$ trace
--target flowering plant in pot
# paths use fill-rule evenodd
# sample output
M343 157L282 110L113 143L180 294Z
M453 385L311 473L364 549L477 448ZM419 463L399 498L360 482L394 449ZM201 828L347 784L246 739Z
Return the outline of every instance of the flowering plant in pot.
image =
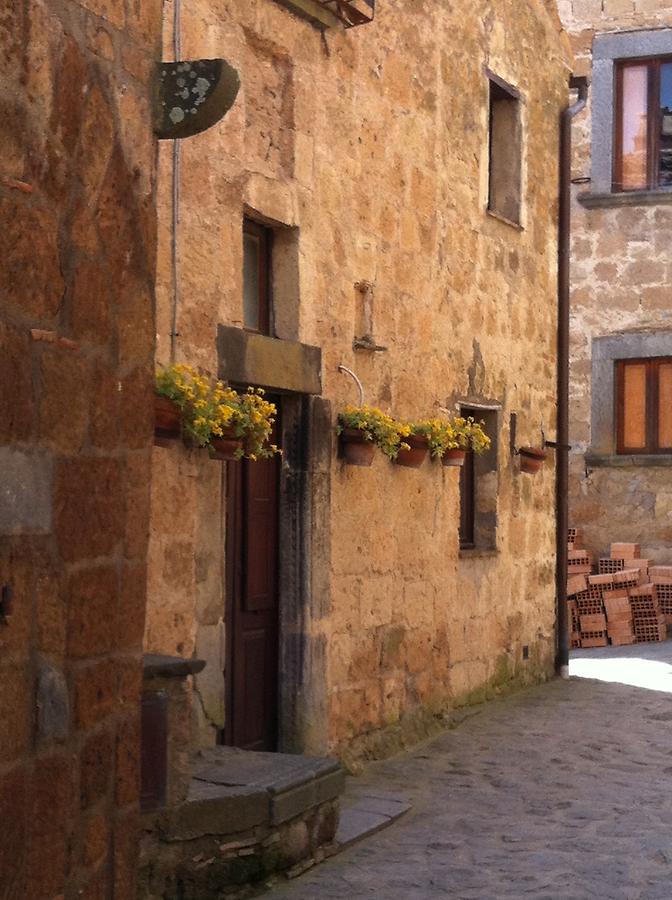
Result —
M475 422L473 418L456 417L452 419L436 418L419 423L415 429L427 437L430 451L432 458L441 459L443 466L463 466L467 450L471 447L475 453L480 454L489 448L491 443L490 439L484 431L481 423Z
M235 416L235 425L236 433L242 435L244 442L244 451L240 454L253 461L264 458L269 458L282 452L275 444L269 443L277 412L275 404L265 399L265 393L263 389L249 387L245 393L238 395L238 404Z
M180 429L185 440L198 447L208 448L215 457L225 459L239 459L244 456L252 460L280 452L276 446L268 444L276 411L275 405L263 400L263 390L250 388L246 394L241 395L220 381L215 381L186 365L175 365L158 370L156 382L157 401L169 401L178 412ZM167 432L161 426L157 406L157 430Z
M227 441L227 446L219 448L231 458L243 451L243 443L238 426L239 397L236 391L223 385L220 381L213 382L208 376L201 374L189 365L177 364L157 370L156 391L159 400L165 402L157 407L157 427L161 430L159 409L168 400L178 412L180 430L187 441L196 446L212 448L214 441Z
M461 447L458 432L454 425L453 421L439 417L418 423L416 430L427 437L430 454L433 459L441 459L444 465L462 465L467 450Z
M402 423L400 427L402 431L403 441L394 460L399 465L411 468L419 468L427 455L430 445L425 422L416 423Z
M402 438L408 431L407 427L397 422L393 418L376 407L364 406L346 406L338 416L337 429L340 453L348 465L371 466L376 446L390 459L395 459L403 445Z
M185 405L195 399L195 391L189 380L188 367L175 365L168 367L159 368L156 373L154 403L155 423L155 432L161 436L171 436L180 434L182 427L182 410Z
M480 455L489 449L491 445L491 439L485 432L483 428L484 422L476 422L473 417L456 416L451 423L454 436L442 461L444 465L463 465L467 450L471 449L476 455Z

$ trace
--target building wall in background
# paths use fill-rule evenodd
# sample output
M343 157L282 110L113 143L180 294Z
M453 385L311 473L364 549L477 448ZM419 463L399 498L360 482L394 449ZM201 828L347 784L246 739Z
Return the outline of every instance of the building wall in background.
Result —
M570 458L570 513L572 524L582 529L583 544L597 556L607 555L610 541L640 542L643 556L664 563L672 562L672 494L668 462L635 459L622 466L623 460L614 460L615 440L613 424L603 428L605 415L613 423L613 381L608 380L605 392L604 364L599 363L599 342L622 336L622 357L637 356L641 347L655 346L658 355L672 355L672 267L668 251L672 237L672 195L644 198L625 206L607 197L597 207L587 206L576 198L596 190L590 182L574 186L572 238L572 292L570 441L574 448ZM653 0L559 0L560 15L573 43L577 74L593 75L593 88L587 110L577 118L574 131L573 178L590 178L592 150L604 144L599 123L610 116L603 104L613 102L611 92L600 91L599 70L593 66L593 47L596 36L618 32L649 32L658 56L661 39L672 54L672 31L667 36L658 29L672 28L672 3ZM646 39L635 55L648 55ZM596 118L595 145L591 136L591 121Z

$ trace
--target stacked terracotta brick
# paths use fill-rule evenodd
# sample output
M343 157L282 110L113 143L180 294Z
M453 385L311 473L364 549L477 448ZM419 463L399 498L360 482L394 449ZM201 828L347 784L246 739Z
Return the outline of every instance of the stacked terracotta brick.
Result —
M568 589L570 644L571 648L617 645L666 640L667 624L672 623L672 566L655 566L650 559L641 559L639 544L631 543L611 543L610 557L598 560L598 574L592 574L593 562L590 554L578 547L578 529L569 529Z

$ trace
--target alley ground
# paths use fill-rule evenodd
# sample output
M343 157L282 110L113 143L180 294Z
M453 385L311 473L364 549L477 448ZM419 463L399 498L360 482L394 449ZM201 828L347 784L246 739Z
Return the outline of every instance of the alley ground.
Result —
M574 653L571 672L584 677L551 683L484 706L457 728L407 755L369 767L362 779L371 793L408 797L414 809L391 827L294 880L276 885L266 896L271 900L358 900L420 900L449 897L458 900L497 900L501 898L633 900L672 900L672 642Z

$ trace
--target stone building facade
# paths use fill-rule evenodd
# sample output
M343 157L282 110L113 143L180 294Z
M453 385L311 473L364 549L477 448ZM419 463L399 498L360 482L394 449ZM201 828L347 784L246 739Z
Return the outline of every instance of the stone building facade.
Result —
M661 0L559 0L560 14L571 37L578 73L592 77L589 107L576 119L575 132L572 268L570 518L583 532L583 543L596 555L608 555L610 541L640 542L643 556L664 563L672 563L672 494L669 475L672 451L667 422L672 403L667 386L672 370L664 360L672 357L672 278L668 250L672 234L672 195L666 187L666 129L663 106L667 95L665 66L661 75L643 73L649 62L672 54L672 4ZM631 150L637 146L631 119L646 93L654 105L647 112L649 146L646 161L635 152L625 155L641 176L620 169L621 137L630 128ZM640 361L627 363L632 383L625 405L620 399L625 389L618 376L622 360ZM625 71L627 98L623 100L621 68ZM659 84L645 79L660 78Z
M238 385L260 385L279 401L283 459L272 487L279 510L272 552L278 557L275 687L263 714L273 719L268 746L291 752L336 753L347 759L387 754L424 735L451 709L516 684L549 677L554 665L554 459L534 478L520 473L515 447L552 438L555 423L558 148L559 113L568 103L569 50L553 2L481 0L468 4L378 2L374 23L346 30L316 0L199 0L182 8L178 41L183 58L223 57L240 72L241 90L233 109L220 124L180 147L160 147L157 291L157 363L187 362ZM236 718L255 705L236 696L235 671L260 678L268 662L246 644L230 590L240 521L232 514L237 468L174 442L154 447L145 649L152 652L201 657L208 665L195 680L194 705L201 743L236 742ZM485 420L494 445L476 472L476 547L459 549L460 479L456 470L428 462L418 471L393 465L379 453L371 469L347 467L337 456L336 417L345 404L358 402L357 387L340 365L357 373L367 402L412 420L463 409ZM272 324L266 337L243 328L245 223L271 243ZM489 188L502 158L511 182L499 185L511 204L487 212ZM512 114L502 138L489 143L490 105L499 99ZM165 57L175 52L172 8L164 26ZM367 335L383 350L353 349L353 342Z
M137 861L141 659L145 608L154 344L154 274L156 250L155 151L149 108L151 70L160 53L161 3L156 0L10 0L0 3L0 201L4 250L0 264L0 816L0 895L5 898L134 898Z

